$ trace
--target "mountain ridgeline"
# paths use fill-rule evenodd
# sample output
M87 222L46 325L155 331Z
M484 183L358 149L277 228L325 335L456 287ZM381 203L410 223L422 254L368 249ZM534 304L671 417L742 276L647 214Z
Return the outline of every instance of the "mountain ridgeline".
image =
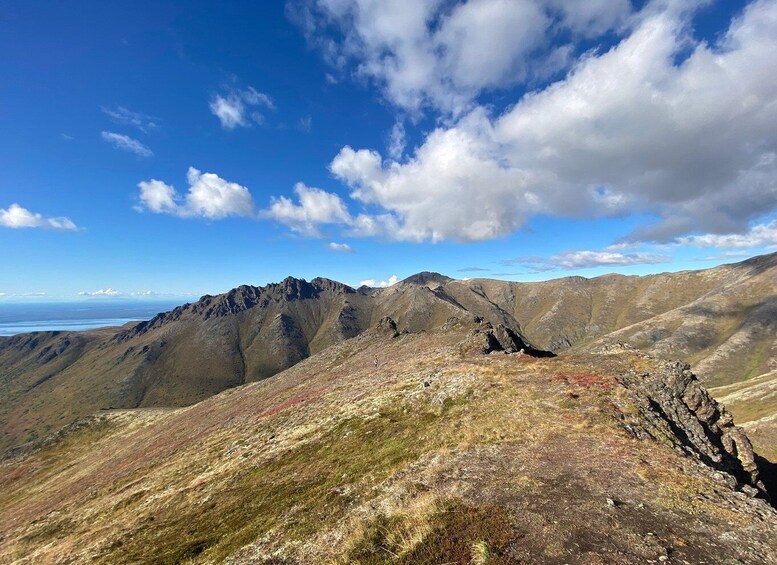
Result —
M544 351L559 353L622 340L640 349L693 363L702 381L712 386L726 386L777 370L777 253L739 263L706 270L643 276L608 275L591 279L573 277L537 283L517 283L484 279L456 280L434 273L420 273L388 288L354 288L321 277L308 281L292 278L262 287L244 285L217 296L207 296L135 325L87 332L41 332L0 339L0 419L3 423L0 449L38 438L99 409L188 406L229 388L270 377L329 347L359 335L389 317L399 333L419 333L442 327L450 318L487 321L496 332L509 332L513 347L538 356Z

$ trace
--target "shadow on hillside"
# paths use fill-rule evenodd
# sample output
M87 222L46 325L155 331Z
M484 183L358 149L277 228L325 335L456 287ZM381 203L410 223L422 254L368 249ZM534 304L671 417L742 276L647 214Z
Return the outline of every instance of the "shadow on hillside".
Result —
M724 310L719 310L700 304L695 304L682 308L684 312L703 317L717 319L728 318L739 319L747 321L747 318L754 315L767 319L771 316L772 312L777 311L777 296L766 296L758 302Z
M751 269L754 274L759 274L777 266L777 253L771 253L769 254L756 256L741 262L730 264L727 266L747 269Z
M771 503L773 507L777 508L777 463L774 463L761 456L756 454L756 460L761 478L764 484Z

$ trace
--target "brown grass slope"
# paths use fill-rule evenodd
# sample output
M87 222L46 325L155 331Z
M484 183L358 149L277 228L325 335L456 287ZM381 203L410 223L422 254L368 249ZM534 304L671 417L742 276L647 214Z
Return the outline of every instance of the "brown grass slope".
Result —
M115 411L94 417L35 452L0 464L0 562L137 563L627 563L668 561L682 563L764 563L777 561L777 514L746 485L754 469L744 436L681 364L668 363L626 350L545 359L503 354L481 355L484 331L469 321L448 321L441 330L401 334L376 328L318 353L274 377L229 390L188 408Z
M736 418L738 423L743 426L759 454L773 462L777 462L777 369L745 381L710 389L716 398L728 408Z
M726 341L739 342L747 346L751 336L759 340L765 335L774 337L777 302L777 252L735 264L704 270L641 276L606 275L592 279L572 277L537 283L512 283L482 279L450 282L443 290L461 302L472 293L479 294L512 316L524 334L538 347L558 352L573 348L582 348L607 335L631 342L638 347L697 363L713 353ZM704 378L712 378L727 372L739 372L742 376L759 374L752 362L763 368L762 360L743 359L742 354L723 348L714 363L699 368ZM731 367L722 367L719 362L725 356ZM764 359L774 358L773 351L764 351Z

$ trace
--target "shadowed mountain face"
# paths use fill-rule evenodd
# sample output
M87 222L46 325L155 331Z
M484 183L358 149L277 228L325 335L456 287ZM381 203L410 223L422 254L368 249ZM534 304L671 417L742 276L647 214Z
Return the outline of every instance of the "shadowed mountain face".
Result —
M397 331L415 333L441 327L452 317L469 320L481 317L503 333L509 330L527 352L580 350L596 342L625 341L641 349L694 362L701 379L713 385L725 385L765 374L777 368L777 253L710 270L637 277L611 275L590 279L574 277L539 283L515 283L482 279L459 281L434 273L419 273L387 289L355 289L321 277L308 282L291 278L265 287L242 286L220 296L209 296L128 328L87 332L45 332L0 339L0 449L46 434L98 409L189 405L234 386L265 379L332 345L358 335L388 316L396 323Z

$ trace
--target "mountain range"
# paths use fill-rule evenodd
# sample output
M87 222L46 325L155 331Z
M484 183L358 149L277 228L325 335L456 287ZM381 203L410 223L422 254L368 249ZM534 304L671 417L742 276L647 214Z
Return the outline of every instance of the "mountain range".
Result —
M748 397L750 385L770 390L777 386L777 253L711 269L644 276L607 275L591 279L572 277L536 283L519 283L483 279L457 280L435 273L418 273L389 288L352 287L320 277L309 282L292 278L263 287L241 286L219 296L209 296L129 327L83 332L41 332L0 339L0 450L41 437L99 409L181 406L193 404L229 388L267 378L330 346L358 335L388 316L395 320L399 331L415 333L440 327L450 317L480 318L514 330L531 348L559 353L582 350L594 344L622 341L648 352L690 362L703 382L713 388L737 384L738 397ZM750 424L760 450L777 455L771 440L777 423L767 419L777 412L777 403L767 398L754 414L746 402L731 402L744 424ZM720 388L720 394L730 396L734 389Z
M263 287L243 286L122 327L82 332L41 332L0 339L0 414L3 454L0 458L0 562L244 563L764 563L777 561L777 511L767 502L775 497L777 353L777 253L707 270L634 277L568 278L539 283L516 283L483 279L457 280L435 273L420 273L387 288L352 287L326 279L289 279Z

